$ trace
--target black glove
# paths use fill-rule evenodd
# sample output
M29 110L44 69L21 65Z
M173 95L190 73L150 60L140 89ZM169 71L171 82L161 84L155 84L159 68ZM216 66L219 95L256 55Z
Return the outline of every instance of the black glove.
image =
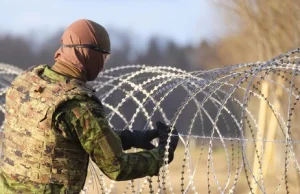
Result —
M156 124L159 136L158 135L159 140L159 144L158 147L163 150L165 151L169 134L171 131L170 127L163 123L159 121L155 123ZM170 140L169 147L168 163L171 163L174 158L174 153L178 143L179 139L178 133L176 129L177 128L174 128L171 134Z
M150 142L154 139L158 137L158 131L157 129L149 130L138 131L136 130L131 131L126 129L122 131L121 136L122 146L123 150L127 150L131 148L132 147L139 148L147 150L151 150L152 149L156 147Z

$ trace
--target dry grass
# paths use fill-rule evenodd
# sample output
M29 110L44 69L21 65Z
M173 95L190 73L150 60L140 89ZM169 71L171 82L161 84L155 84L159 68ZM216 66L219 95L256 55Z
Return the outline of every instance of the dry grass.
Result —
M209 168L210 173L208 177L208 146L203 147L202 152L200 145L190 149L191 157L186 160L193 164L191 169L195 169L197 160L201 157L195 173L192 179L194 184L195 190L199 193L208 193L208 185L210 186L210 194L221 193L216 183L217 179L222 190L224 188L228 180L228 186L224 193L229 193L229 190L233 185L238 164L238 162L240 166L242 162L241 155L238 159L238 151L235 145L233 151L230 143L228 142L227 146L230 161L227 161L224 149L223 147L214 148L212 154L213 167L216 175L216 181L214 178L212 171L212 164ZM190 179L188 174L186 165L184 171L184 177L183 181L181 180L183 160L185 151L183 146L180 146L176 151L175 160L171 163L170 168L169 177L170 181L166 180L167 193L171 193L169 190L168 183L170 183L174 193L181 193L182 186L180 185L183 183L183 189L189 193L196 193L192 190L192 186L188 187ZM120 182L114 183L112 189L112 193L133 193L132 190L136 191L139 191L143 185L145 179L134 180L134 187L132 187L130 181ZM267 193L274 193L280 181L279 180L284 177L279 175L285 170L282 168L269 173L264 182ZM238 179L234 193L243 194L249 193L249 188L245 174L244 169L242 171ZM300 193L297 183L292 180L288 179L289 183L289 189L290 193ZM94 190L92 184L88 193L95 194L102 193L100 187L94 185ZM152 178L153 183L152 185L156 194L158 186L157 182L158 180L156 176ZM282 193L286 193L284 181L280 187L278 194ZM149 184L147 183L143 186L145 187L141 193L149 193ZM104 180L107 190L112 181L111 181L105 177ZM228 162L229 164L230 173L228 175ZM91 179L89 175L87 180ZM159 182L162 182L161 177ZM251 168L252 164L250 164Z

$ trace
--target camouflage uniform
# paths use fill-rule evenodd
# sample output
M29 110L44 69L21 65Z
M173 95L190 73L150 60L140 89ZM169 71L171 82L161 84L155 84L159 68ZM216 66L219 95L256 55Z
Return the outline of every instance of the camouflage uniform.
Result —
M121 146L121 142L118 136L108 125L101 102L93 95L93 91L82 82L75 79L70 79L51 70L48 66L41 65L22 74L15 79L6 94L6 109L3 145L3 152L0 162L0 193L79 193L85 181L89 156L109 178L119 181L133 179L157 174L162 164L163 150L156 148L149 151L144 151L136 153L124 153Z

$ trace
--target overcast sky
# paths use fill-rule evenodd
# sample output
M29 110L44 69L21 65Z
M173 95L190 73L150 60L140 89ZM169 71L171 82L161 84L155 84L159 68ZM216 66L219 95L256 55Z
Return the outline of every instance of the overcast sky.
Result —
M27 34L33 31L37 31L41 32L41 36L54 32L58 29L66 27L74 21L80 18L84 18L93 20L107 27L112 27L131 31L140 36L147 38L153 35L160 35L171 38L182 44L194 42L204 38L208 38L212 39L221 35L223 30L221 18L216 7L211 0L104 0L25 0L1 0L0 5L1 9L0 16L0 32L4 32L16 34Z

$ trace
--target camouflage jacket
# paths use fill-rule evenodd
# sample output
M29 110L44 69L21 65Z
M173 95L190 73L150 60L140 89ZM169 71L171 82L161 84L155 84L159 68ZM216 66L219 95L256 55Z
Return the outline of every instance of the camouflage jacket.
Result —
M110 128L106 119L103 107L100 102L90 97L84 99L76 98L68 100L56 109L52 117L52 123L58 135L55 136L63 139L71 144L76 144L86 153L109 178L118 181L135 179L140 177L156 175L163 163L162 158L163 152L157 148L147 151L143 151L135 153L123 153L120 140L115 132ZM0 168L0 193L79 193L82 186L82 182L78 182L79 186L77 191L70 189L68 185L58 181L54 182L49 181L48 183L42 182L27 181L24 179L21 181L14 176L4 173L2 164ZM53 71L48 67L44 65L44 70L40 77L44 80L50 83L65 82L68 78ZM81 166L82 170L79 175L85 179L87 169L87 165ZM2 163L12 162L9 160L5 160L1 157ZM80 160L85 161L85 153ZM70 154L64 154L64 157L71 157ZM4 141L3 147L7 146Z

